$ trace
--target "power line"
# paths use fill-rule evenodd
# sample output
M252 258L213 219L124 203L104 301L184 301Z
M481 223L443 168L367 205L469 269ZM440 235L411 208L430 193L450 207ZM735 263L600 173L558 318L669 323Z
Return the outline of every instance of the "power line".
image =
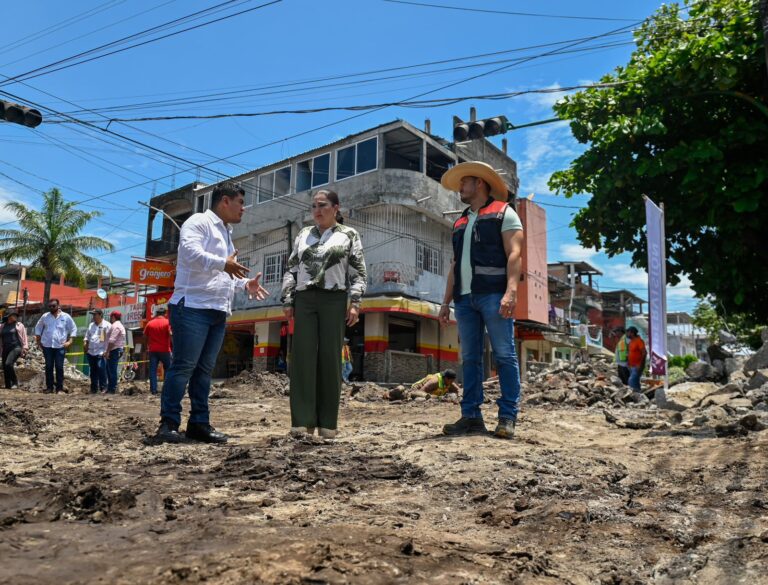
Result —
M283 0L272 0L263 4L215 19L134 44L97 55L72 63L72 61L102 49L122 42L136 36L140 36L173 23L186 20L194 16L240 0L230 0L215 6L146 30L101 46L32 70L15 76L1 83L0 86L38 77L113 55L197 29L276 4Z
M169 0L163 3L125 18L119 20L107 25L90 31L85 34L77 36L40 50L15 60L0 65L0 69L31 58L40 54L45 53L51 50L59 48L67 44L86 38L104 30L108 29L148 13L159 9L178 0ZM28 39L24 44L37 39ZM127 0L121 0L118 4L124 3ZM8 51L0 51L1 55ZM14 47L11 51L19 47Z
M125 2L127 0L111 0L100 5L56 23L41 30L36 33L29 34L17 40L0 47L0 54L15 50L43 37L63 29L76 23L85 20L102 12Z
M387 107L406 107L421 108L442 107L470 100L501 100L526 95L539 94L562 93L582 89L614 87L631 83L627 82L603 83L552 88L543 88L493 94L440 98L429 100L419 100L388 102L373 104L342 106L335 106L290 110L279 110L259 112L231 113L200 115L153 116L129 118L105 118L112 122L136 122L182 120L217 119L240 117L255 117L294 114L308 114L331 111L362 111ZM51 120L48 124L64 124L77 123L81 120Z
M545 14L539 13L517 12L463 7L418 2L402 0L382 0L385 2L423 7L436 8L460 11L517 16L547 18L596 21L633 22L639 19L599 17L595 17L571 15Z

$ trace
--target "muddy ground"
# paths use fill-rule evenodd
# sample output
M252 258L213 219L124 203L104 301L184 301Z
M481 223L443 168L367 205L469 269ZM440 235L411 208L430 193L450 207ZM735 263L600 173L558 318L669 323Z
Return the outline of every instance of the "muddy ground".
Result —
M153 446L144 442L157 425L158 400L145 394L108 397L77 393L53 395L0 390L0 584L135 583L342 583L709 584L768 583L768 430L737 438L717 438L710 432L618 428L599 410L524 406L514 442L480 436L452 439L439 435L441 425L458 417L458 406L436 401L397 403L344 400L340 438L330 444L317 439L294 440L288 437L288 402L280 393L230 385L216 391L211 401L214 426L233 435L226 447L193 443ZM486 421L495 420L493 407L487 404Z

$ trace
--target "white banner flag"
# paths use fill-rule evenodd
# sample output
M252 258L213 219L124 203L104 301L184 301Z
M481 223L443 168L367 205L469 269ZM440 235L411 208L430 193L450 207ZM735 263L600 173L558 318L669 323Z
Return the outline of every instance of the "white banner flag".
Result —
M649 198L645 196L645 203L647 230L649 310L650 315L649 324L651 375L665 375L667 363L666 301L666 276L664 210L655 205Z

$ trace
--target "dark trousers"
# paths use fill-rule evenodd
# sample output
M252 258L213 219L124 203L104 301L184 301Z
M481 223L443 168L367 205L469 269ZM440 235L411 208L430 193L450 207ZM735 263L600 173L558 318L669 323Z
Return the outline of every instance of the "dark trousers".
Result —
M66 348L57 348L43 347L43 351L45 364L45 371L46 389L49 393L54 390L59 391L63 391L64 373L64 364Z
M209 410L208 401L212 373L225 336L227 312L210 309L201 309L185 307L183 297L177 305L171 305L171 321L173 346L173 359L164 381L161 397L161 417L179 425L181 421L182 401L186 390L189 395L191 407L188 423L209 424Z
M95 356L87 353L90 373L90 393L96 393L99 391L106 391L107 387L107 376L106 361L103 355Z
M171 363L171 353L167 352L155 352L149 351L149 368L150 390L151 394L157 394L157 377L158 363L162 363L164 368L165 376L167 376Z
M618 376L623 384L628 385L630 373L630 370L628 366L618 365L617 368L618 372Z
M124 351L123 348L118 348L110 351L108 356L106 365L107 387L107 392L113 394L116 392L118 381L118 367L120 359L123 355Z
M341 353L345 328L345 318L347 306L347 291L330 291L311 289L296 293L294 309L295 326L290 373L290 400L292 427L318 427L333 430L337 428L342 376Z
M14 365L20 356L23 350L23 348L19 346L8 349L3 348L2 356L2 360L5 383L5 387L9 389L14 386L18 386L18 380L15 372Z

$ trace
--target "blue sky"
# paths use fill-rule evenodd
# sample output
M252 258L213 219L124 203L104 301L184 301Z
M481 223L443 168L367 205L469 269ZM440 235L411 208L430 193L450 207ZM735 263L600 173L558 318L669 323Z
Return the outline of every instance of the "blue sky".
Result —
M620 34L575 46L616 45L535 58L562 45L299 86L308 80L453 59L599 35L626 26L652 13L662 3L646 0L621 3L597 0L576 3L559 0L444 0L430 3L486 10L592 17L596 20L472 12L375 0L286 0L205 27L19 83L0 85L3 90L62 112L193 97L197 103L161 108L156 104L119 115L206 114L316 108L402 101L431 91L420 99L492 94L539 88L557 88L592 82L627 60L632 48L630 34ZM36 207L41 195L17 182L42 191L56 185L73 201L124 190L89 202L106 213L90 231L113 242L119 251L101 258L118 275L128 275L131 255L142 255L147 213L137 202L198 178L191 165L95 130L69 124L44 124L35 130L0 123L0 203L16 199ZM201 180L210 180L211 172L237 174L395 118L403 118L420 127L430 117L434 134L451 137L452 114L467 118L470 105L477 106L479 117L504 114L516 125L552 117L550 107L561 93L528 95L499 101L474 100L443 107L412 108L390 107L345 120L356 113L342 111L216 120L181 120L109 125L109 130L210 169L201 171ZM221 2L214 0L82 0L76 3L32 1L25 4L25 17L3 19L0 46L0 75L12 77ZM564 122L508 133L510 155L518 161L522 197L534 193L534 200L546 206L548 221L548 255L550 260L588 260L606 273L598 281L601 289L629 288L645 299L646 273L630 268L628 255L612 258L580 247L569 224L574 209L550 205L583 206L588 196L568 200L550 193L546 181L552 172L565 167L581 150ZM669 310L691 310L695 303L686 282L667 291ZM237 0L209 19L260 6L267 1ZM199 95L226 92L227 101L201 102ZM74 115L106 125L105 117L82 111ZM209 162L247 150L251 152L224 162ZM288 137L326 125L325 129L294 138ZM0 223L12 219L0 208ZM524 62L496 61L532 57ZM507 64L507 69L481 76Z

